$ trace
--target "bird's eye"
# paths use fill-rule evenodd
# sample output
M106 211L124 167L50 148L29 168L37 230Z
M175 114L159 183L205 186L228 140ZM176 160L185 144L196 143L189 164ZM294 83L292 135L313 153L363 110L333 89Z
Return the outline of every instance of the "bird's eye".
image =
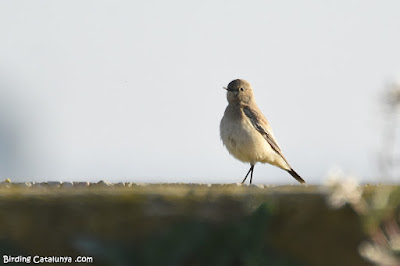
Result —
M241 86L240 91L244 91L244 88L242 87Z

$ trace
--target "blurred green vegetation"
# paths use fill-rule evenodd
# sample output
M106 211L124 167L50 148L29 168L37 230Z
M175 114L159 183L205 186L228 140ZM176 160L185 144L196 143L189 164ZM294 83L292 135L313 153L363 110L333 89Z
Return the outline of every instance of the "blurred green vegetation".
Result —
M249 216L232 223L218 224L207 221L202 221L190 218L180 220L167 229L160 232L153 232L148 236L142 239L123 244L119 243L99 242L92 239L79 239L78 244L90 253L111 265L163 265L167 266L182 265L249 265L301 265L290 258L276 252L267 244L269 222L271 214L267 207L263 204Z
M6 247L7 251L0 252L9 255L69 256L93 256L95 265L319 265L370 265L358 254L358 245L368 237L362 229L360 216L348 205L340 209L332 209L327 203L328 192L316 186L242 186L234 184L224 185L167 184L108 186L95 184L84 187L70 187L41 185L28 187L21 185L9 183L0 188L0 248Z

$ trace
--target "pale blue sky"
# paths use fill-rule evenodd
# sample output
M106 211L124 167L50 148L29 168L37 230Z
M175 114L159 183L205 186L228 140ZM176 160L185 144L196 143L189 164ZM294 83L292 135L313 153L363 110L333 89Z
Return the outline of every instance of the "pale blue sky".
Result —
M338 167L367 181L377 177L376 160L381 133L379 98L386 82L400 74L400 1L163 1L4 1L0 3L0 176L9 177L14 181L37 180L96 180L144 182L241 182L249 167L231 157L219 139L219 122L227 105L225 92L221 88L237 77L245 79L252 83L258 104L271 124L277 139L291 165L309 183L320 183L332 167ZM289 174L272 166L257 164L252 182L267 184L296 182Z

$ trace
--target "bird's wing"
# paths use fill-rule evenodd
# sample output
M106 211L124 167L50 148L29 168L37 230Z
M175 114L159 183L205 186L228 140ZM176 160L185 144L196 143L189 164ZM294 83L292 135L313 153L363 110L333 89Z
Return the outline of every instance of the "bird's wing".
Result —
M270 145L273 150L281 156L286 163L290 166L286 159L283 155L282 152L273 135L270 127L268 122L261 112L254 109L249 106L244 106L243 109L244 114L248 117L254 127L265 139Z

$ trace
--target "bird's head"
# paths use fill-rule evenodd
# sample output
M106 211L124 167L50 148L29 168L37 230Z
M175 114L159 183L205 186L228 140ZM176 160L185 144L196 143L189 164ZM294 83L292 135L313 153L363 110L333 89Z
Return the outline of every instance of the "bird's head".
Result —
M229 83L227 88L223 88L227 90L227 98L229 103L234 102L238 102L249 103L253 98L254 97L252 88L250 84L250 83L245 80L241 79L238 79L234 80Z

